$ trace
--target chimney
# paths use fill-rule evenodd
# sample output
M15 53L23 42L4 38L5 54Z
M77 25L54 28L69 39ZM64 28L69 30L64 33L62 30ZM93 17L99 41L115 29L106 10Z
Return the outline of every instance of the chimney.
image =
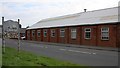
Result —
M88 11L86 10L88 9L84 9L84 12Z

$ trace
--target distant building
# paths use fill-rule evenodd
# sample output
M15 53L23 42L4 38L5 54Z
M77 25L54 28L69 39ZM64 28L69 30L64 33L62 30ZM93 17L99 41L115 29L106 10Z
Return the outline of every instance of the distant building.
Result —
M52 18L42 20L33 25L28 28L27 29L26 34L27 40L34 40L44 42L64 43L67 44L76 44L83 45L96 46L113 47L119 47L120 45L120 21L118 21L118 7L113 7L115 8L110 8L98 10L92 11L87 11L80 13L74 14L63 16Z
M26 28L21 28L20 31L20 36L23 37L25 36Z

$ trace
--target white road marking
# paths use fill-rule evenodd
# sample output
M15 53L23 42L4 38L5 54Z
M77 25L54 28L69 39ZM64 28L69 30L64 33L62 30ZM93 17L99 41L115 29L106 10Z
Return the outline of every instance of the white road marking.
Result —
M42 48L44 47L42 46L37 46Z
M65 51L67 49L59 49Z
M47 48L49 47L44 47Z
M35 47L34 46L42 48L49 48L47 46L43 46L33 45L29 45L31 46Z
M76 52L86 54L94 54L95 56L96 53L84 52L84 51L72 50L61 49L59 50L65 51Z
M91 54L90 52L89 52L82 52L80 53Z
M88 54L90 54L92 53L80 51L74 50L69 50L67 51L76 52Z
M49 48L46 46L40 46L36 45L32 45L30 46L34 46L42 48Z
M67 50L73 52L75 51L73 50Z
M93 53L91 54L95 54L97 53Z

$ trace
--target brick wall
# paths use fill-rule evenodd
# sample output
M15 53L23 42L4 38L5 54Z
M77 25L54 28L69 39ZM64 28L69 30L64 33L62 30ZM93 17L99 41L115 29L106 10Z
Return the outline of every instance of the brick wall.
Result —
M49 33L50 38L50 42L57 43L58 39L57 40L58 34L58 29L56 28L51 28L50 31L50 35ZM55 30L55 36L53 38L51 35L51 30Z
M31 30L31 35L33 31L34 31L34 37L32 34L31 37L33 38L30 38L34 41L36 41L37 35L37 31L38 30L35 29Z
M50 29L43 29L43 42L50 42ZM44 35L44 30L47 30L47 36L45 38Z
M81 44L84 45L89 45L96 46L96 26L82 26L82 30L81 35L82 33L81 40ZM85 28L91 28L91 32L90 39L85 39Z
M37 32L36 30L37 33L36 34L37 38L36 36L37 39L35 40L40 41L44 41L42 40L43 38L43 33L42 29L37 29ZM40 30L40 36L37 35L39 30Z
M68 37L67 33L68 34L67 30L69 30L65 27L61 28L58 28L57 35L58 33L58 43L67 43L67 35ZM64 37L60 37L60 29L64 29L65 30L65 34Z
M66 44L69 43L69 27L66 27L65 30L65 42Z
M117 37L116 35L117 39L117 44L116 42L118 48L119 47L120 49L120 24L117 24L117 31L116 29L117 33Z
M30 40L34 40L46 42L62 43L71 44L87 45L92 46L98 46L111 47L115 47L120 46L120 24L118 25L117 26L112 24L113 25L109 24L109 25L107 24L105 25L96 25L82 26L70 27L54 28L47 28L47 36L45 37L43 36L44 32L45 29L36 29L35 31L35 35L36 36L32 37L32 30L28 30L30 31ZM109 40L101 40L101 28L104 27L109 27ZM89 39L85 39L85 31L84 29L87 28L91 28L91 38ZM77 33L76 37L77 35L76 39L71 39L71 30L72 28L76 28L77 32L76 35ZM64 37L60 37L60 29L61 29L64 28L65 30L65 35ZM55 31L55 37L51 37L51 30L54 29ZM39 38L37 35L37 30L41 30L41 35ZM27 39L29 40L28 36ZM26 33L27 31L28 31L27 29ZM27 33L26 34L27 37Z
M98 38L97 36L98 46L112 47L116 47L116 25L99 25L98 28L97 33L98 31ZM109 27L109 40L102 40L101 37L101 28L103 27Z
M28 35L28 30L26 30L25 33L26 40L28 40L28 36L27 33Z
M69 32L67 35L69 36L69 42L67 43L74 44L80 44L80 27L69 27L68 33ZM71 38L71 29L76 29L76 38L75 39Z
M32 30L30 30L30 40L32 40Z

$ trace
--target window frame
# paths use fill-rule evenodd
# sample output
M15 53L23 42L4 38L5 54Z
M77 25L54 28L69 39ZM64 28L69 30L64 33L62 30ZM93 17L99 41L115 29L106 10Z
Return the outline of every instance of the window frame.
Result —
M51 37L55 37L55 29L51 29ZM53 33L54 33L54 34L53 35Z
M84 39L88 39L87 40L91 39L91 34L91 28L85 28L84 28ZM90 33L90 37L89 38L85 35L88 33ZM88 29L90 30L90 31L85 31Z
M77 28L71 28L71 39L76 39L77 37ZM73 37L72 32L74 34L75 32L75 37ZM75 31L72 30L76 29L75 30Z
M60 30L60 37L65 37L65 29L63 28L61 29ZM64 35L61 34L64 33Z
M43 36L46 37L47 37L47 29L44 29L43 32ZM46 35L45 36L45 34L46 34Z
M109 27L103 27L101 29L101 40L109 40L109 31ZM108 33L108 36L103 36L103 33ZM107 31L103 31L104 28L107 28L108 30ZM104 39L103 37L108 37L108 39Z
M32 30L32 37L35 37L35 30ZM33 34L34 34L34 35L33 36Z

